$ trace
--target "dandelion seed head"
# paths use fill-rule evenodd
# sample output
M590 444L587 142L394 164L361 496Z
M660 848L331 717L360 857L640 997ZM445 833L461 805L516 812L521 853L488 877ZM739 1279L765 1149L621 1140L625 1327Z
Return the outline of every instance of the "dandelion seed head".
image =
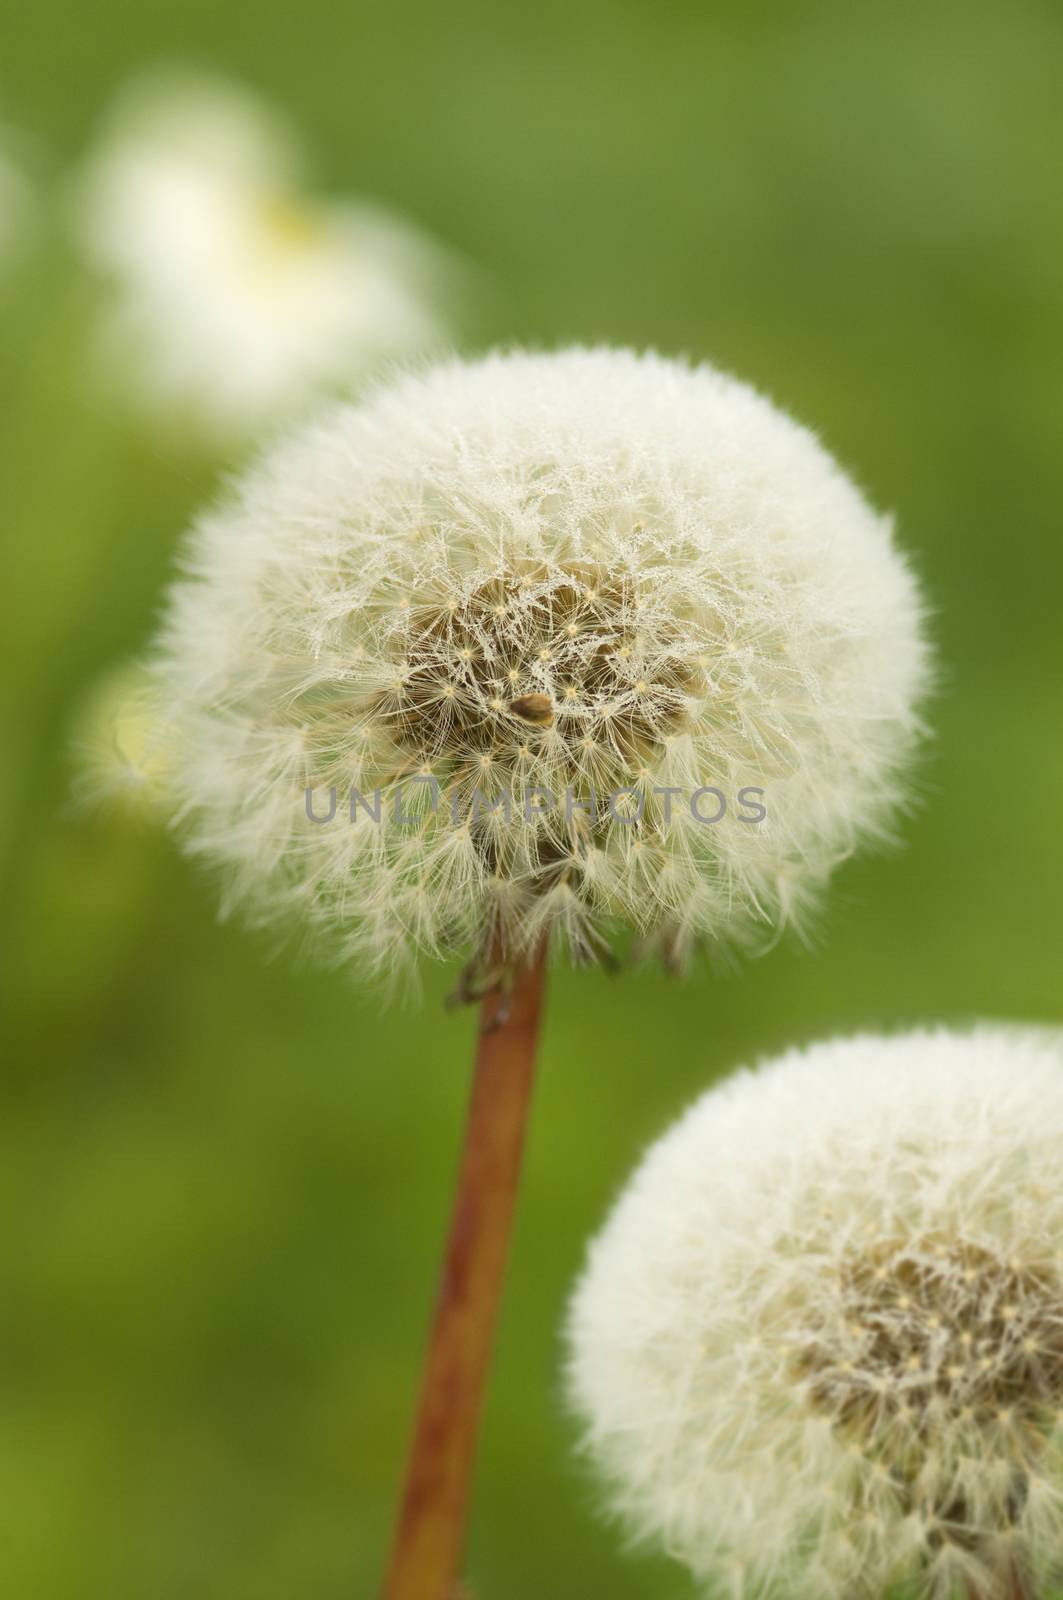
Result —
M303 152L284 116L235 83L176 72L149 71L126 85L85 165L76 194L76 233L91 264L108 280L112 291L104 319L103 353L159 419L189 421L222 440L240 439L304 408L317 394L348 390L384 362L440 349L449 341L439 297L428 286L456 276L441 250L403 219L364 202L312 196L302 187Z
M1063 1279L1055 1255L1063 1225L1063 1034L983 1026L964 1034L939 1031L828 1042L742 1074L708 1093L649 1151L593 1245L569 1315L570 1391L616 1508L642 1536L662 1543L710 1587L736 1555L748 1569L746 1596L875 1599L896 1584L921 1600L943 1600L962 1568L971 1591L1005 1600L1018 1580L1042 1594L1063 1577ZM873 1537L859 1529L870 1515L878 1527Z
M697 941L755 947L809 914L835 865L861 841L885 835L902 796L927 670L917 589L889 531L812 437L747 387L712 370L626 352L575 350L552 356L500 355L403 378L282 443L195 532L160 644L158 674L170 715L186 732L180 799L192 849L228 868L232 896L266 918L299 910L349 954L389 968L415 950L479 949L490 931L517 957L550 930L582 960L630 927L680 960ZM514 793L512 821L482 816L456 841L446 805L411 826L352 839L303 818L304 788L386 792L427 763L467 817L485 754L491 757L492 795ZM656 786L691 792L709 782L733 797L744 784L764 787L769 817L751 828L732 807L709 828L678 803L669 818ZM659 845L636 864L630 818L566 816L565 791L609 793L640 783L644 833ZM551 808L521 805L530 784L555 798Z

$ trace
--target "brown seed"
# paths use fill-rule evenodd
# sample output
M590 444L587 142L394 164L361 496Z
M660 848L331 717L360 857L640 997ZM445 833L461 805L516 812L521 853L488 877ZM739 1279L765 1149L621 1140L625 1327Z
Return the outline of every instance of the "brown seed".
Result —
M553 708L551 699L548 695L536 692L518 697L509 702L508 709L513 713L527 722L539 726L550 726L553 721Z

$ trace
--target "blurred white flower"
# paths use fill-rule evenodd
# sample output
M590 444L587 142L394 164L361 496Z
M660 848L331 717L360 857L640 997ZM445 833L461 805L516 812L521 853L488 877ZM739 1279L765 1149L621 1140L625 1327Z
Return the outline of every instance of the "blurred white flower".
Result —
M906 1596L1005 1600L1049 1594L1063 1577L1063 1033L982 1027L967 1033L931 1031L820 1044L734 1078L704 1096L648 1153L594 1244L569 1317L571 1392L617 1507L635 1531L686 1562L713 1595L879 1600L895 1582Z
M406 222L374 205L310 198L300 190L300 151L288 127L253 96L230 84L149 76L126 90L83 174L78 193L79 235L92 260L113 282L108 345L131 370L143 392L173 414L191 415L223 434L253 431L293 411L321 389L349 389L381 362L424 353L447 342L442 309L453 269L440 250Z
M165 815L168 783L172 775L173 745L160 718L151 680L145 668L137 663L123 663L104 672L89 687L74 712L70 752L75 763L74 800L89 809L121 812L139 817Z
M885 827L898 800L927 669L916 586L889 532L813 437L745 386L710 369L627 352L574 350L556 355L505 354L408 377L300 432L248 473L234 495L196 528L168 613L158 667L162 711L182 742L175 792L193 850L230 870L232 896L266 919L297 911L338 939L341 951L387 970L421 948L436 952L500 943L515 958L551 931L580 958L600 954L614 929L631 926L678 962L696 939L763 941L809 906L839 859ZM762 790L767 819L752 826L737 801L744 786ZM329 788L340 815L315 823L303 804L309 786L327 814ZM351 790L377 802L379 819L346 816ZM702 786L716 786L729 808L715 825L716 798L691 805Z

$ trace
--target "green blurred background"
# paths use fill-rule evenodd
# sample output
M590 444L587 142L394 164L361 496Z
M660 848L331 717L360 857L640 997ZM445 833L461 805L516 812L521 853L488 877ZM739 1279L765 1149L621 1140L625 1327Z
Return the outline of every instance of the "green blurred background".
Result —
M174 58L233 75L293 112L317 158L321 186L371 194L409 210L496 280L477 340L611 340L710 357L753 381L818 429L879 504L892 507L929 592L945 673L905 849L843 870L813 951L789 942L733 977L557 975L486 1436L468 1570L481 1600L688 1595L682 1571L624 1549L600 1518L558 1396L558 1322L587 1236L644 1143L719 1072L796 1039L933 1017L1059 1018L1063 837L1059 619L1063 322L1063 10L1048 0L803 7L568 0L510 9L469 0L372 8L339 0L233 5L8 0L0 74L0 114L34 135L55 183L79 156L109 97L133 69ZM216 919L214 893L156 828L68 809L70 718L92 676L145 642L181 528L228 463L161 442L95 395L83 357L93 297L56 234L0 286L0 466L3 554L4 1091L2 1119L3 1413L0 1431L0 1593L15 1600L345 1600L371 1595L384 1557L460 1128L474 1018L440 1012L453 973L427 970L422 1001L383 1011L376 996Z

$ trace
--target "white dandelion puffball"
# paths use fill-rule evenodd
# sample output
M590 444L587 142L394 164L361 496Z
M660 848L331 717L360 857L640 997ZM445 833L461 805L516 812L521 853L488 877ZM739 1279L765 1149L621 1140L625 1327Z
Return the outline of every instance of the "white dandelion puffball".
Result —
M300 186L300 151L287 126L249 93L226 83L150 75L134 82L120 101L78 187L78 233L91 260L112 281L113 295L105 326L108 350L129 369L140 391L166 414L191 416L222 435L252 432L292 412L321 389L349 388L384 360L423 353L447 343L440 290L452 269L441 252L413 227L375 205L307 198Z
M983 1026L966 1033L941 1030L824 1043L739 1075L705 1095L647 1154L593 1245L569 1315L570 1387L589 1445L629 1526L686 1563L714 1596L879 1600L894 1583L909 1597L979 1596L981 1600L1042 1596L1063 1576L1063 1032Z
M517 958L552 931L580 958L601 954L615 929L633 928L675 961L699 938L720 942L767 937L808 906L834 866L863 837L883 830L898 799L927 668L916 585L878 518L813 437L744 385L713 370L615 349L498 355L405 378L301 432L250 470L229 501L197 526L166 622L157 670L164 713L182 740L175 792L193 850L230 868L232 895L267 917L295 909L339 938L341 951L386 968L414 949L483 951L492 941Z

